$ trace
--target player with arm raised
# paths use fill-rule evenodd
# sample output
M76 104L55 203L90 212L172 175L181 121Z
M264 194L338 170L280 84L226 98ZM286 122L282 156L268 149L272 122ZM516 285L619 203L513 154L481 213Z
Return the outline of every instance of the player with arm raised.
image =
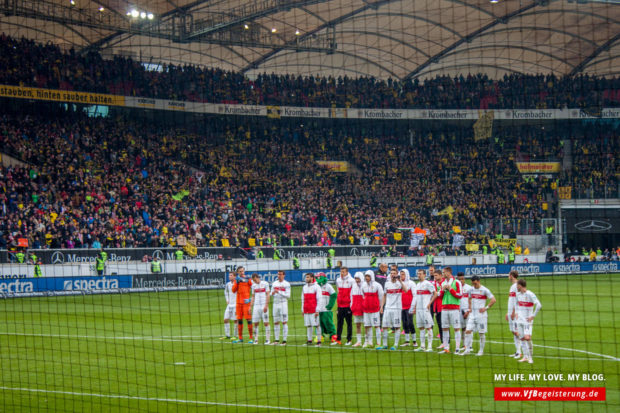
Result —
M252 273L252 280L253 283L251 288L252 292L252 299L251 303L252 313L252 321L254 326L255 336L254 344L258 344L259 330L260 321L262 321L266 331L266 338L265 343L266 345L270 344L269 306L270 294L269 284L265 281L261 279L259 273Z
M515 348L515 353L510 356L516 359L521 358L522 354L521 349L521 341L519 337L517 326L516 315L513 315L516 303L517 283L519 275L516 270L512 270L509 274L509 279L511 283L511 286L509 291L508 308L505 318L509 325L510 330L513 335L513 337Z
M315 276L312 272L305 275L305 283L302 289L301 302L301 306L304 319L304 325L307 330L307 346L312 345L313 328L319 326L319 319L320 305L322 293L321 289L315 281ZM320 341L316 344L320 346Z
M430 281L426 280L426 272L423 270L417 270L419 282L416 287L415 302L410 311L416 316L416 322L420 335L420 346L414 350L432 352L433 330L433 319L430 308L431 309L434 301L438 298L436 288ZM428 343L425 350L425 333Z
M236 294L236 313L238 325L238 339L233 341L233 343L243 343L243 320L246 320L249 337L249 343L253 343L253 330L251 310L250 304L251 300L250 296L251 290L250 280L245 275L245 270L243 266L239 266L236 271L237 275L237 280L233 283L232 292Z
M278 279L272 283L271 295L273 298L273 309L274 331L275 338L274 345L278 344L280 337L280 323L282 326L282 338L281 345L286 345L288 333L288 301L291 296L291 287L289 282L285 280L285 272L281 269L277 275Z
M516 304L513 313L516 317L519 336L521 340L521 345L523 354L523 358L518 361L523 362L533 363L533 359L531 349L531 343L533 320L542 307L541 303L533 292L527 290L527 282L523 279L519 279L517 285Z
M484 355L485 338L488 322L488 311L497 301L489 289L481 285L479 276L475 274L472 278L472 287L469 291L469 295L468 299L471 312L467 320L467 325L465 335L465 350L461 355L471 354L473 342L473 332L476 331L479 335L479 350L476 356L480 356ZM487 306L487 299L489 302Z
M230 319L234 323L236 323L236 293L232 291L232 289L236 279L236 275L235 272L229 272L229 282L227 282L225 288L224 293L226 301L226 308L224 314L224 324L225 336L220 338L222 340L226 339L227 340L231 340L231 334Z

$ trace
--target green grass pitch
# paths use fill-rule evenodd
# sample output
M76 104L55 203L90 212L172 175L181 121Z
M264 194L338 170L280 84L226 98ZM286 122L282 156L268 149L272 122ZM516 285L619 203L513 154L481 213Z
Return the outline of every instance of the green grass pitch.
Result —
M537 294L543 307L534 324L534 365L522 364L506 356L515 350L505 318L509 282L507 278L482 280L498 299L497 305L490 310L486 354L482 357L414 353L411 348L392 352L334 346L304 347L305 333L300 308L300 288L296 287L289 305L290 319L289 346L285 347L229 343L218 339L223 333L222 317L225 306L222 290L8 299L0 300L0 411L334 411L359 412L380 411L401 412L433 409L437 411L576 411L583 412L620 411L619 375L620 371L620 304L619 274L527 278L528 288ZM495 402L492 389L502 386L605 386L607 394L606 402ZM602 374L605 381L586 380L570 381L496 381L495 374L520 374L561 374Z

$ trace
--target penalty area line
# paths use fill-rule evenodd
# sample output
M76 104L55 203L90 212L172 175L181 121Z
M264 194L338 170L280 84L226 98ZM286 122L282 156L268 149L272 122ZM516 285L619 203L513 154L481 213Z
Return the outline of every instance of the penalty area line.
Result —
M236 403L212 402L196 400L191 400L168 398L148 397L108 394L51 390L0 386L0 390L19 392L23 392L47 394L54 394L74 396L113 399L136 400L183 404L191 404L207 406L220 406L239 407L288 411L325 413L348 413L343 411L337 411L313 409L300 408L277 406L252 404Z

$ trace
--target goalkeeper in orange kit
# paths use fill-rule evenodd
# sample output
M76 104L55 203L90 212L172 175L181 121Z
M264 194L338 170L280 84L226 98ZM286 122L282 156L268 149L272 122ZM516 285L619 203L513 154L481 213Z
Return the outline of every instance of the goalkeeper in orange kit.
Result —
M238 339L233 341L233 343L243 343L243 338L242 334L243 330L243 320L246 320L249 336L249 343L253 343L253 331L252 318L250 309L251 297L250 298L251 290L251 284L250 279L245 276L245 268L241 266L237 268L237 277L236 282L233 283L232 291L236 294L236 313L238 325Z

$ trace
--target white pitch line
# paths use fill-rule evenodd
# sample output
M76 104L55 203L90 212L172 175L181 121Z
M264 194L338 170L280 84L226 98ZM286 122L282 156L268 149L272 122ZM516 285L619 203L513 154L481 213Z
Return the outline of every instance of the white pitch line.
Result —
M602 361L607 360L602 358L582 357L572 357L550 356L536 356L537 359L543 358L548 359L582 360L595 361ZM397 351L385 350L380 350L381 352L392 353L417 353L416 351L403 349L399 348ZM375 347L359 347L350 349L354 351L365 351L376 352ZM341 346L332 346L328 345L321 345L320 348L332 350L346 350ZM296 344L288 344L284 347L317 348L314 344L309 346ZM485 356L508 358L509 355L485 353ZM219 343L224 344L232 344L234 343L223 341L218 341L214 340L210 341L205 341L205 343L211 343L215 344ZM430 354L440 354L435 348ZM425 352L418 352L421 354L429 354ZM241 344L249 345L246 342ZM491 341L487 341L488 344Z
M120 340L174 342L199 343L219 343L226 344L226 341L214 340L194 339L197 338L204 338L205 336L108 336L57 334L31 333L22 333L0 332L0 335L7 335L33 337L64 338L90 339L97 340ZM546 346L534 343L534 347L538 347L580 353L595 356L604 359L620 362L620 358L608 355L576 349L562 347ZM583 360L593 360L593 358L582 358L554 356L537 356L537 358L562 359ZM487 343L510 345L514 343L493 341L489 340ZM304 345L286 344L290 347L308 347ZM325 343L324 348L337 349L342 346L332 347ZM413 350L398 350L402 352L413 352ZM503 355L488 354L490 355L503 357ZM374 350L374 348L367 348L364 350ZM206 336L208 337L220 337L218 336ZM299 335L290 335L293 336L301 336Z
M584 350L570 348L550 346L543 345L537 344L533 344L533 347L538 347L559 350L568 351L597 356L602 358L609 359L615 361L620 361L620 358L614 357L614 356L591 352ZM486 341L490 343L509 345L514 345L514 343L510 343L493 341Z
M337 411L299 408L278 406L235 403L212 402L196 400L191 400L164 398L134 396L107 394L76 392L52 390L24 388L16 388L0 386L0 390L35 393L68 395L84 397L90 397L114 399L120 399L174 403L185 404L192 404L208 406L220 406L241 407L262 409L292 411L324 413L348 413L343 411Z

